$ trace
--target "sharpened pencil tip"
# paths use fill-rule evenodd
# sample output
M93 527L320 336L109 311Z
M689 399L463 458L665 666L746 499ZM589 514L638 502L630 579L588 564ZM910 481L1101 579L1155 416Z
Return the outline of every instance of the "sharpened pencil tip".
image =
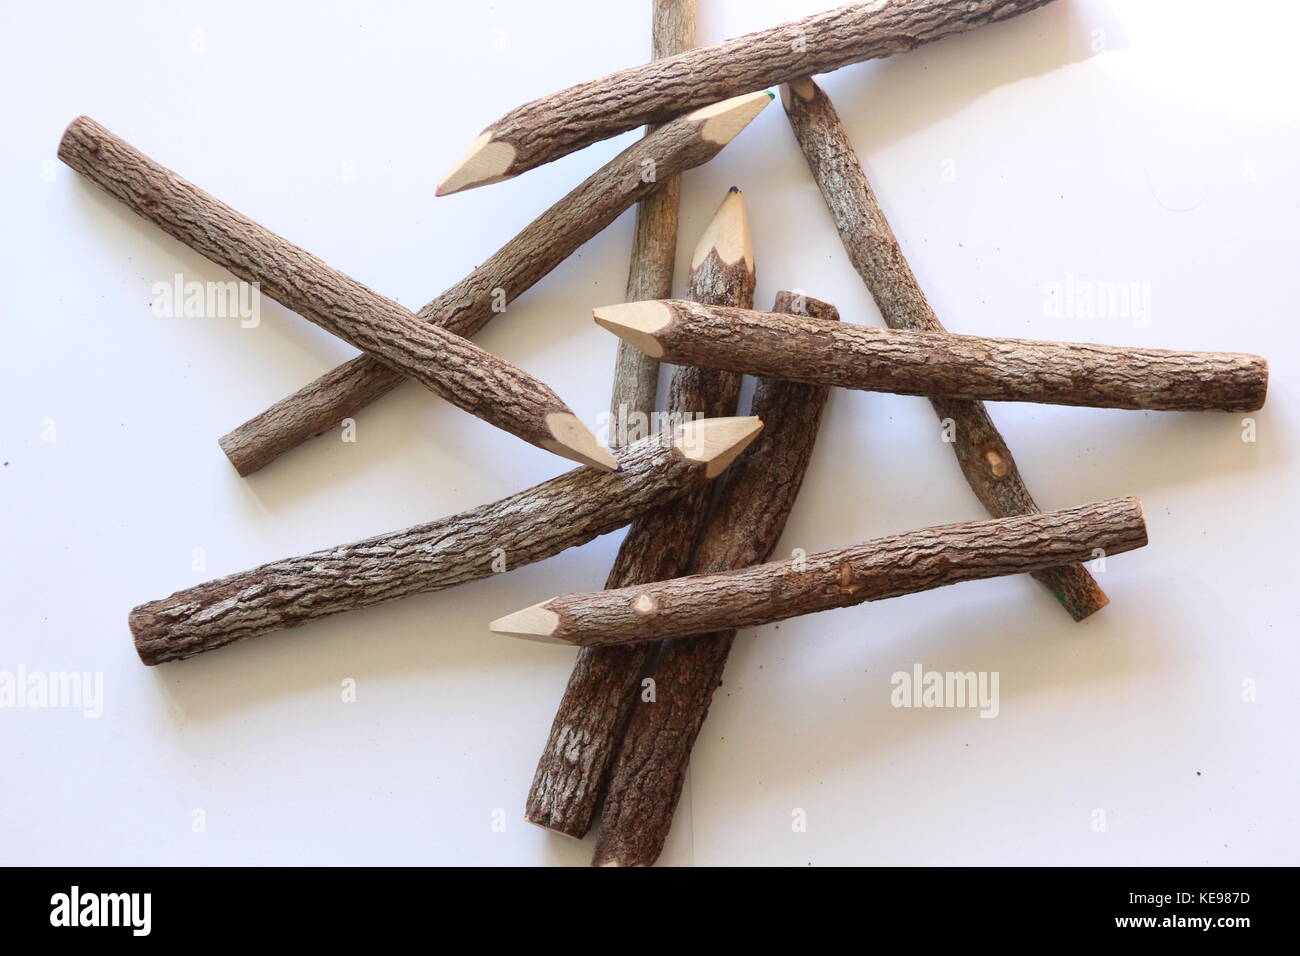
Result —
M441 196L511 178L513 174L509 172L517 153L515 148L508 143L494 140L490 131L480 135L461 158L437 185L436 195Z
M653 333L672 322L672 312L663 302L652 300L644 302L624 303L593 309L594 320L600 325L652 358L661 358L665 352L663 347Z
M731 141L756 116L771 102L771 94L765 90L725 100L699 109L682 117L687 120L701 122L700 137L706 141L720 147Z
M619 462L609 449L602 445L591 430L570 412L551 413L546 416L546 424L553 437L541 443L542 447L565 458L605 471L613 472L619 470Z
M538 642L558 644L570 644L570 642L552 636L559 625L559 616L545 607L546 602L541 602L492 621L489 625L491 631Z
M763 422L754 415L696 420L683 424L675 444L685 457L707 463L706 477L713 478L720 474L750 445L763 428Z
M691 271L699 269L708 258L711 252L715 253L722 264L732 266L744 260L747 272L753 273L755 261L750 227L743 194L738 187L733 186L725 196L697 245L692 256Z

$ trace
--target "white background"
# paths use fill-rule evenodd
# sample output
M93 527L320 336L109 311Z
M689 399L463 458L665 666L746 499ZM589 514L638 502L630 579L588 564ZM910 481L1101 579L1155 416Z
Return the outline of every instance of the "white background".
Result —
M319 439L242 481L215 444L221 434L354 352L269 300L256 330L232 320L154 317L153 283L230 276L110 200L53 158L63 127L84 112L235 208L414 309L448 286L639 133L604 142L504 184L435 200L433 185L483 127L519 102L646 59L647 1L453 4L47 3L7 8L3 57L2 444L4 618L0 670L103 672L104 716L69 710L0 709L0 862L33 864L436 863L586 864L592 847L523 824L523 800L574 653L489 634L486 621L559 592L601 587L619 534L502 577L329 619L157 669L139 665L125 626L129 608L212 576L453 513L556 475L565 465L408 384L358 415L358 442ZM1297 435L1295 274L1300 266L1296 4L1063 0L1023 18L824 78L912 264L944 323L959 332L1264 353L1272 362L1272 392L1249 445L1239 415L1146 413L1001 404L992 411L1044 508L1133 493L1145 501L1151 546L1111 560L1101 578L1113 605L1078 626L1029 578L1000 579L792 621L742 634L699 742L665 864L1253 864L1297 862L1297 667L1295 591ZM924 399L834 393L808 478L777 554L831 548L914 527L983 517ZM728 186L743 187L753 222L762 305L790 286L839 304L848 322L881 322L843 251L777 102L712 163L685 176L678 272ZM629 212L499 317L477 341L547 381L590 423L606 408L616 340L590 322L590 307L622 299L632 222ZM892 708L889 675L919 662L927 669L999 671L1001 714ZM1149 283L1151 318L1052 316L1045 288L1075 281ZM701 44L817 11L828 0L701 0ZM357 681L357 702L340 701L344 679Z

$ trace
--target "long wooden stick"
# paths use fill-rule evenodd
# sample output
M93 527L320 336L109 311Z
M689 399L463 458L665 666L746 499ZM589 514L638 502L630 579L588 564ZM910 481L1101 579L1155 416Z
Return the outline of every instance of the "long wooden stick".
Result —
M791 126L830 211L849 258L871 292L886 324L895 329L946 332L920 287L881 208L846 131L827 95L809 78L781 87L781 98ZM1040 510L1022 477L1013 456L982 402L948 398L930 399L940 421L952 423L944 438L950 442L968 484L993 517L1033 513ZM1080 564L1038 571L1033 576L1048 588L1077 622L1106 606L1108 599L1092 575Z
M637 642L766 624L797 616L984 578L1028 572L1133 550L1148 543L1139 501L1128 496L1068 509L935 527L877 539L861 545L726 573L696 575L616 590L561 595L492 622L491 630L532 640L577 645Z
M527 798L525 820L577 838L585 834L598 807L606 773L628 715L637 698L638 683L656 648L650 643L581 650L557 711ZM677 576L686 570L709 507L710 487L703 486L634 521L623 542L605 586L616 588ZM702 301L752 306L756 278L754 257L743 197L734 187L720 206L694 253L689 284L691 296ZM742 379L733 373L681 366L674 371L667 412L680 419L734 415Z
M723 418L686 423L668 434L649 437L621 451L619 472L578 469L501 500L420 526L272 563L180 591L167 598L140 605L130 613L129 624L138 653L146 665L181 659L243 639L412 594L442 589L541 560L627 524L633 518L716 477L758 433L762 424L755 418Z
M727 630L665 641L649 674L654 679L655 700L636 704L626 725L609 778L592 862L598 866L650 866L658 858L669 833L695 741L707 715L714 691L720 684L736 631ZM829 388L761 378L756 385L751 412L765 422L764 432L728 470L725 485L692 561L692 573L728 571L767 561L776 546L801 485L812 452ZM781 291L772 311L799 313L836 321L839 313L827 303ZM616 648L583 648L582 653ZM649 645L618 645L617 649Z
M596 322L660 359L815 384L915 395L1132 409L1253 411L1262 407L1267 389L1267 362L1260 356L1233 353L1191 352L960 335L824 323L804 317L707 306L679 299L613 305L595 310Z
M1051 0L879 0L850 4L792 22L592 80L518 107L485 129L438 186L440 195L504 180L590 144L644 124L659 122L709 102L867 60L910 50L918 45L1018 15L1043 5Z
M677 119L629 147L542 214L460 282L420 309L419 318L461 336L473 336L507 303L516 299L639 199L653 191L662 180L708 161L738 134L773 98L761 91L711 106ZM221 446L241 475L250 474L302 442L329 430L399 384L403 376L364 354L335 368L221 438Z
M628 301L671 297L675 262L681 182L679 176L671 176L638 203L634 236L626 295ZM659 362L626 343L619 342L611 400L610 445L619 445L628 432L628 423L643 415L647 422L657 406ZM663 59L683 52L694 46L696 29L696 0L652 0L652 59ZM648 127L645 136L653 135L655 127Z
M287 307L369 353L393 369L405 372L460 408L536 446L581 463L607 469L616 468L616 460L563 401L550 388L522 370L453 333L422 321L398 304L378 294L225 205L152 160L84 115L68 126L57 153L62 160L141 216Z

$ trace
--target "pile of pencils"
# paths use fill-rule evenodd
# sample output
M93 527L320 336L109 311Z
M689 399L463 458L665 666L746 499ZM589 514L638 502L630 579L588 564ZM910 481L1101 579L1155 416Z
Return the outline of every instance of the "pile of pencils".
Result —
M809 77L1026 12L1050 0L890 0L852 4L710 47L694 48L695 0L654 0L653 61L534 101L489 126L439 185L440 196L497 182L642 124L649 132L544 212L470 274L415 313L381 296L203 192L85 116L71 123L59 147L60 158L141 216L296 312L356 346L362 352L221 438L221 447L242 476L346 419L410 376L469 413L581 467L498 501L405 530L270 563L137 606L128 619L139 658L151 666L339 612L478 579L546 558L629 525L604 591L561 595L491 622L492 631L581 648L527 797L525 818L551 830L582 837L599 817L596 865L650 865L665 844L691 752L738 628L982 578L1030 572L1080 621L1108 602L1083 562L1145 546L1146 530L1138 500L1121 498L1056 511L1040 512L982 401L1021 401L1129 409L1252 411L1264 403L1268 364L1256 355L1127 348L952 334L941 325L915 280L830 101ZM992 518L897 535L768 564L798 492L831 386L930 397L967 481ZM672 300L680 173L715 157L773 98L774 84L854 267L870 289L888 329L844 323L833 305L783 291L768 312L754 311L755 257L742 194L734 187L724 198L691 257L687 299ZM608 449L549 386L469 341L489 320L635 203L638 213L626 303L596 307L594 320L620 338ZM663 427L656 429L660 360L674 364ZM757 377L749 416L736 415L745 374Z

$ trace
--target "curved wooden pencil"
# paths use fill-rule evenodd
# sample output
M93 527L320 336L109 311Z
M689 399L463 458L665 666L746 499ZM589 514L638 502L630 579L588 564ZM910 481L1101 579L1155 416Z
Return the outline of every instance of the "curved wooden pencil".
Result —
M633 518L714 478L745 448L763 426L756 418L724 418L687 423L665 436L649 437L620 452L621 470L613 473L580 468L501 500L419 526L280 561L202 584L136 607L129 615L130 628L140 660L149 665L186 658L242 639L413 594L437 590L488 576L501 567L514 568L541 560L627 524Z
M946 332L924 295L876 198L847 133L827 95L810 79L801 79L781 87L781 98L792 128L829 209L848 256L872 294L886 324L894 329ZM994 518L1040 511L1022 477L1013 456L982 402L949 398L930 399L940 420L953 423L949 439L969 486ZM1108 599L1092 575L1080 564L1039 571L1033 576L1048 588L1077 622L1106 606Z
M870 59L906 51L919 45L1032 10L1051 0L877 0L850 4L792 22L592 80L518 107L484 130L438 186L440 195L501 181L590 144L644 124L660 122L706 103Z
M595 310L596 322L662 360L805 382L900 394L1130 409L1253 411L1263 406L1267 385L1267 363L1261 356L1233 353L1179 351L961 335L824 323L811 318L701 305L679 299L606 306Z
M528 795L525 820L577 838L587 833L601 796L605 775L628 714L638 698L638 683L656 648L650 643L583 650L578 657L557 711ZM708 510L711 486L703 486L636 520L628 530L605 586L615 588L677 576L685 571ZM689 282L690 294L698 300L752 306L756 278L752 243L742 194L733 187L719 208L695 250ZM734 415L740 392L741 375L708 369L680 367L674 371L668 404L669 414L679 420Z
M544 642L577 645L628 643L760 625L803 615L985 578L1022 573L1092 559L1098 551L1114 556L1146 545L1147 535L1138 499L1128 496L1068 509L929 528L877 539L857 546L725 573L697 575L615 590L562 595L491 622L492 631Z
M634 236L625 298L629 301L671 297L676 253L681 182L679 176L670 176L638 203ZM647 423L657 406L659 362L626 343L620 341L617 352L611 402L610 445L622 445L632 425L634 430L642 415ZM684 52L694 46L697 13L695 0L652 0L652 59L661 59ZM653 135L655 127L649 127L645 136Z
M460 336L473 336L501 309L504 302L513 301L663 180L709 160L731 141L774 97L760 91L701 109L664 125L652 135L633 144L547 210L465 278L418 311L418 318ZM399 384L403 375L364 354L328 372L221 438L221 446L242 476L250 474L302 442L329 430Z
M666 841L683 786L691 752L723 673L736 631L726 630L664 641L648 675L655 681L656 698L634 705L609 774L592 863L598 866L650 866L658 858ZM781 535L801 485L813 449L829 388L760 378L753 394L752 413L764 420L764 432L729 469L724 486L692 560L691 573L710 573L746 567L768 560ZM800 313L831 321L840 318L834 307L817 300L781 291L772 311ZM602 648L584 648L580 653L652 646L641 643Z
M92 120L84 116L72 121L57 150L61 159L142 217L247 282L257 283L263 293L391 366L408 374L464 410L536 446L580 463L606 469L617 467L614 457L551 389L517 367L446 330L423 322L403 307L378 294L245 217L158 164Z

